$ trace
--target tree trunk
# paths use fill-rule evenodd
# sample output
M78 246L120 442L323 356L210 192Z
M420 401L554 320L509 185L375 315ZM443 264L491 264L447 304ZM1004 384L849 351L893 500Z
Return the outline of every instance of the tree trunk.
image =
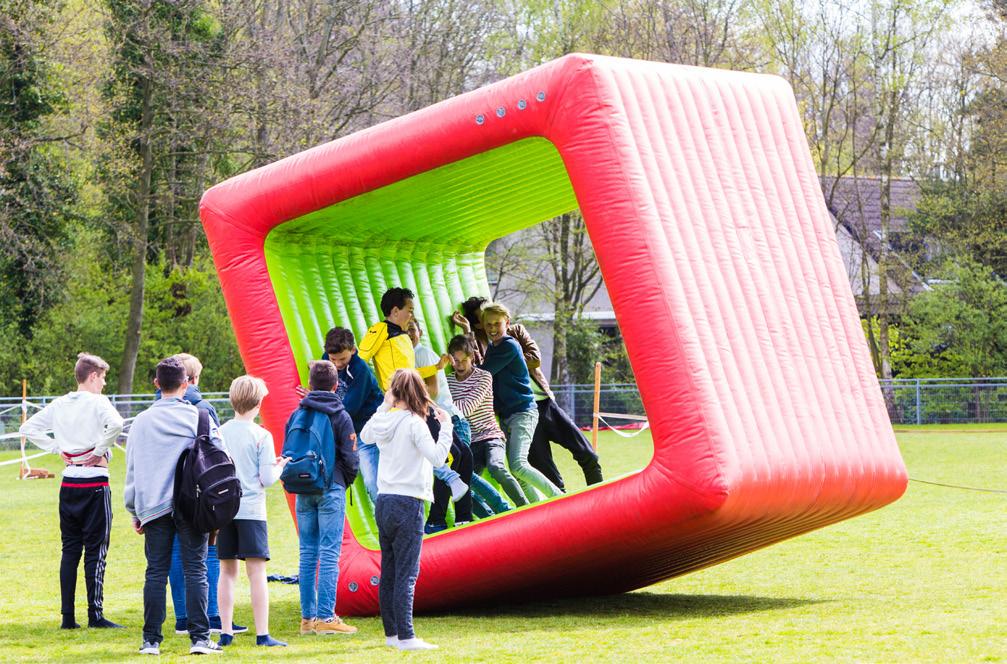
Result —
M139 129L139 141L142 164L137 183L136 200L136 226L134 230L133 245L134 253L131 271L130 305L124 349L119 375L118 390L120 394L131 394L141 336L145 289L145 274L147 255L151 184L153 165L151 139L150 134L153 122L152 85L150 78L145 78L143 82L141 121Z

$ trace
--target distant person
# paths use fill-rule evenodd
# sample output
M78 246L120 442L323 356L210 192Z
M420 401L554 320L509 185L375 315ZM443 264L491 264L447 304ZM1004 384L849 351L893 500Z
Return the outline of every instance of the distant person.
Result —
M109 548L112 517L108 467L112 447L123 429L123 419L102 393L109 365L98 356L80 352L74 370L77 390L56 399L37 412L20 427L20 434L45 451L61 454L66 465L59 494L59 516L62 547L60 570L62 629L75 629L80 627L75 618L75 595L79 562L83 553L88 609L88 626L94 628L118 628L123 627L104 618L103 594L107 552Z
M207 534L198 532L190 524L173 516L175 472L179 456L192 446L197 434L199 410L183 398L189 385L186 368L178 357L168 357L157 365L155 383L162 396L134 419L129 433L126 451L126 481L124 491L125 508L133 517L134 530L145 537L146 572L143 593L144 616L143 639L139 654L159 655L165 613L165 587L171 562L172 544L177 534L181 555L186 592L187 630L191 643L190 654L216 654L222 648L209 638L210 628L207 613ZM216 425L210 422L210 436L213 443L222 448L222 440Z
M538 411L534 402L529 371L519 344L515 339L506 333L510 320L510 312L501 303L487 304L482 309L481 322L489 342L481 368L493 375L494 409L500 418L502 427L507 437L506 445L508 462L511 472L521 485L529 502L537 502L543 498L561 495L562 491L542 474L528 463L528 455L538 419Z
M277 481L283 468L291 459L276 456L272 434L255 422L263 400L268 393L265 383L261 378L244 375L232 380L228 395L236 416L220 428L226 449L233 460L242 491L239 509L232 522L220 530L217 539L217 553L220 560L221 574L218 589L221 624L220 646L230 645L233 640L234 587L238 577L238 560L244 560L249 583L257 646L287 646L285 642L274 639L269 632L269 604L266 569L269 553L265 489Z
M177 537L173 544L171 566L169 573L169 582L175 618L175 634L187 634L187 617L184 575L179 543ZM186 390L183 399L197 408L206 410L215 426L221 425L214 405L203 397L198 387L204 367L198 358L188 353L180 353L175 355L183 364L189 378L189 385ZM208 597L208 616L211 633L221 632L221 621L217 599L220 568L216 544L210 543L208 547L207 561ZM244 633L249 628L241 625L232 625L233 633ZM158 399L161 395L159 389L155 394Z
M404 650L429 650L436 646L416 637L412 621L414 589L419 573L419 562L423 536L423 503L433 501L432 468L445 462L451 445L452 429L450 414L439 408L435 409L441 430L434 441L426 422L426 415L431 404L421 376L415 370L399 369L393 376L383 404L364 428L363 435L377 444L381 451L378 479L379 492L376 511L381 557L379 603L387 645Z
M448 352L455 372L446 379L455 404L469 421L471 428L471 441L474 463L474 472L479 473L487 466L492 477L518 507L529 502L520 485L507 468L505 436L498 424L493 410L493 377L489 372L475 367L473 342L466 336L460 335L451 339L448 346Z
M298 494L295 499L299 542L299 580L301 615L300 634L354 634L358 629L347 624L335 614L338 575L346 506L346 489L355 481L359 465L356 447L357 440L352 421L336 393L338 386L338 371L332 361L320 360L310 363L309 380L310 392L301 401L299 407L327 418L332 432L332 439L324 441L323 455L329 474L327 487L321 494ZM298 414L294 412L288 421L286 438L289 439L290 424Z
M581 467L587 486L603 481L603 475L598 456L587 437L558 405L541 366L541 355L538 345L523 325L513 322L508 325L507 334L515 339L521 346L532 381L531 385L539 415L539 419L529 452L529 463L562 490L566 490L564 481L553 459L550 441L567 449ZM480 364L489 342L479 319L481 308L486 300L480 297L471 297L462 304L462 311L452 317L453 322L476 342L475 363Z

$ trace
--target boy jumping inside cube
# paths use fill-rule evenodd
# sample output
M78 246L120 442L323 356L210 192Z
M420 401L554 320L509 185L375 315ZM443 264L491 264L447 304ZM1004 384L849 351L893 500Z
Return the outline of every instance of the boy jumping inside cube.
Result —
M77 390L56 399L21 425L20 433L41 449L62 455L66 464L59 494L59 510L62 551L60 570L62 629L80 628L75 619L75 593L79 562L83 552L88 605L88 626L94 628L121 628L103 616L103 585L112 519L108 467L112 447L123 428L123 419L102 393L109 365L98 356L80 353L75 368Z

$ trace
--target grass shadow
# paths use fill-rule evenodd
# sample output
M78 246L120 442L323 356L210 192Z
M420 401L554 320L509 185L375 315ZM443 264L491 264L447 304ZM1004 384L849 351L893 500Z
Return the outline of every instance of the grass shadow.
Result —
M582 617L598 620L623 618L630 616L637 618L661 618L667 620L678 620L709 617L721 617L733 615L796 608L831 601L827 599L817 599L739 595L694 595L645 592L633 592L624 594L596 597L583 597L469 607L459 610L429 614L433 616L520 618Z

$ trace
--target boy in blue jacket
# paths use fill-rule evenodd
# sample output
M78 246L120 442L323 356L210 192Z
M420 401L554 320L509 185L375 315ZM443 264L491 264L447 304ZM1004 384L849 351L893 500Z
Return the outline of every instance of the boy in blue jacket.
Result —
M506 449L510 471L518 481L530 502L538 502L541 498L562 495L561 490L528 462L528 456L538 420L538 412L534 400L529 372L521 347L515 339L506 333L511 318L509 310L501 304L493 303L482 308L482 325L490 342L480 368L493 374L494 407L507 438Z
M379 456L376 445L359 439L360 432L382 402L384 396L370 367L358 354L352 332L346 328L334 327L327 333L325 341L325 354L323 358L333 362L338 372L339 383L336 394L352 421L354 430L358 437L357 446L359 461L359 470L372 503L376 502L377 494L377 485L376 481Z
M315 495L301 494L296 495L296 512L300 548L299 579L301 610L300 634L353 634L358 629L348 625L335 615L336 594L346 503L346 490L355 480L359 465L356 447L357 438L352 421L337 393L339 384L337 367L330 361L322 360L310 363L309 384L310 390L300 403L300 407L326 414L333 429L334 445L323 452L327 467L332 469L329 486L323 493Z

